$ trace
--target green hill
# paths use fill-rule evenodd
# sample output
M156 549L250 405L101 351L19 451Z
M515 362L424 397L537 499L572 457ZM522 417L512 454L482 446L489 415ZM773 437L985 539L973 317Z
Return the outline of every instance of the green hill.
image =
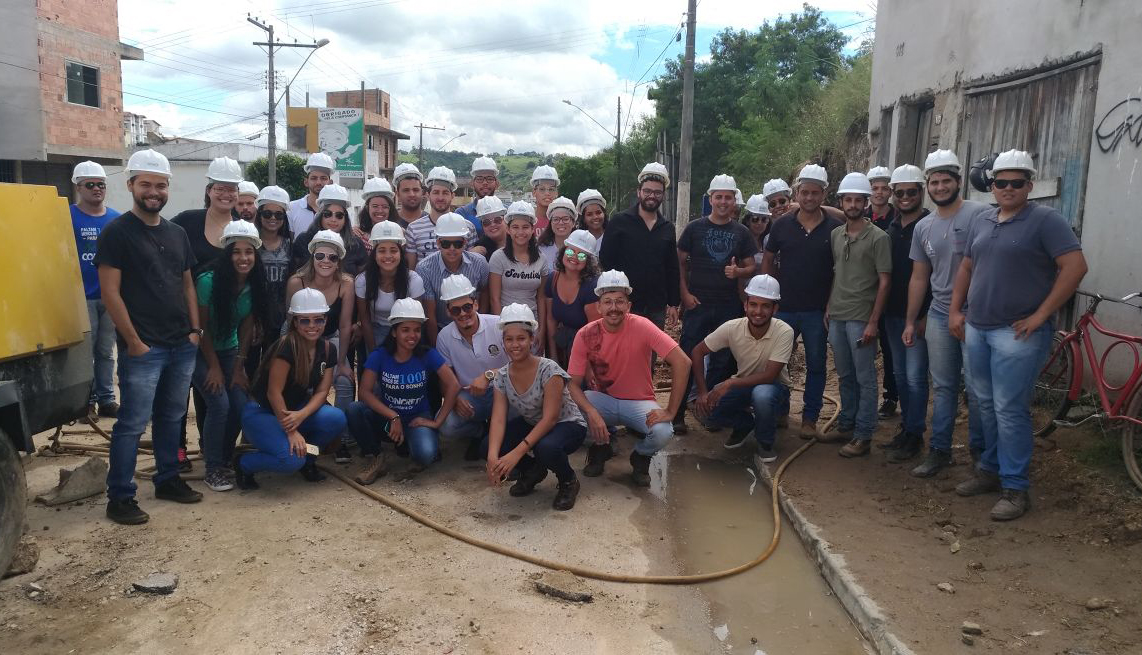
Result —
M519 192L530 189L530 177L534 168L542 164L554 165L563 155L546 155L534 152L516 153L509 151L510 154L488 153L496 161L500 171L500 189ZM426 174L433 166L446 166L451 169L459 176L468 176L473 159L485 153L434 150L426 148L424 152L424 166L421 170ZM402 151L398 153L398 161L416 164L418 160L417 151L408 152Z

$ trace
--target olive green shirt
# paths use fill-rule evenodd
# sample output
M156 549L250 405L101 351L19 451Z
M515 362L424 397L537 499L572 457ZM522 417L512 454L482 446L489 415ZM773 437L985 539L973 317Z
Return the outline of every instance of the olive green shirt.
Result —
M828 310L829 320L858 321L869 321L879 289L879 274L892 272L891 240L885 232L866 220L866 227L853 239L846 234L846 224L836 228L830 234L834 263L834 275Z

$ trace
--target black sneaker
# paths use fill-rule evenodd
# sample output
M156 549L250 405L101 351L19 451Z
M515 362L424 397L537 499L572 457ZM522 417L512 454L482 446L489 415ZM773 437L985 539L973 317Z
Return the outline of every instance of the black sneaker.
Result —
M149 515L141 509L135 499L129 498L110 499L106 508L106 516L114 522L125 525L137 525L145 523L149 520Z
M679 419L672 422L673 429L675 435L684 435L688 433L688 427L684 419Z
M902 443L896 448L889 451L887 458L889 462L903 462L913 458L923 451L924 445L924 440L922 435L911 433L905 433L905 437Z
M115 402L110 402L108 403L100 403L98 406L98 417L117 418L117 414L119 409L119 404Z
M752 428L748 428L744 429L737 429L733 430L727 439L723 442L723 447L727 449L735 449L741 447L746 441L752 432Z
M951 452L930 448L927 456L923 462L911 470L911 475L915 477L926 478L931 477L952 463Z
M897 400L885 399L878 410L878 414L881 419L886 419L895 415L897 411Z
M157 499L168 500L186 504L199 502L203 499L203 494L194 490L181 478L177 476L155 486L155 496Z
M557 488L557 492L552 505L553 509L559 511L566 511L572 509L575 504L577 496L580 490L580 481L576 478L566 482L560 482Z
M486 458L486 453L481 448L482 438L470 439L464 455L464 461L478 461Z
M335 452L334 457L334 462L340 464L346 464L351 463L352 457L348 448L342 441L342 443Z
M257 490L260 486L252 473L248 473L244 471L240 464L242 453L236 453L232 461L232 465L235 476L234 482L236 487L241 490Z
M777 460L777 454L773 445L760 445L759 443L756 454L758 459L763 463L771 463Z
M325 480L326 476L316 468L316 456L308 455L305 463L300 470L300 472L304 479L309 482L319 482Z
M877 444L878 449L892 450L900 448L905 442L907 434L902 426L897 433L893 437L891 441Z

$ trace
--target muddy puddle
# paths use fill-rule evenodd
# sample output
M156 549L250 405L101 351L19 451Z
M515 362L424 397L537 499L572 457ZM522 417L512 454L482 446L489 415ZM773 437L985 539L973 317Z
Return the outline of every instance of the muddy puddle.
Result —
M709 628L728 653L755 655L826 653L833 655L863 655L872 651L816 570L793 530L786 524L778 550L764 563L742 574L697 587L709 607ZM662 530L673 537L672 552L673 564L680 573L699 573L726 569L754 559L770 543L773 527L768 488L743 464L686 455L672 455L663 466L657 462L652 492L660 501L643 504L658 523L647 523L647 529Z

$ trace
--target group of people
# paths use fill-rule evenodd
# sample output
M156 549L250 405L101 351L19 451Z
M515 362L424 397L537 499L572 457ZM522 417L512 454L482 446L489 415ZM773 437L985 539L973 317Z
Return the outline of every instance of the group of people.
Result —
M790 185L773 179L745 202L734 178L718 174L709 185L710 214L687 224L680 235L659 210L671 180L665 166L651 162L638 174L636 203L607 217L603 194L587 188L574 201L560 195L557 170L539 165L532 175L533 202L499 200L497 163L477 157L471 171L476 200L453 211L457 176L442 166L424 175L410 163L365 183L357 216L328 156L317 152L305 164L307 195L294 199L276 185L257 190L233 160L219 158L208 166L204 207L162 219L172 175L166 157L147 149L132 154L125 171L134 206L120 216L103 205L107 177L97 163L82 162L74 174L78 200L72 209L96 347L92 413L117 418L112 431L107 516L126 525L146 522L133 481L139 438L152 422L155 497L189 504L203 498L179 476L193 465L186 455L187 389L193 391L208 489L256 489L258 473L299 471L310 482L322 479L315 455L329 450L340 464L360 459L356 482L368 485L388 472L391 449L416 474L442 459L441 440L459 443L467 461L485 459L490 484L511 480L511 496L529 495L551 472L557 480L553 509L572 509L581 485L568 457L586 443L585 477L602 475L623 427L636 440L629 457L632 483L649 486L651 457L686 428L687 407L710 429L730 428L725 448L740 448L752 434L762 461L776 460L779 428L787 426L792 385L787 368L799 334L807 360L800 436L842 442L842 457L867 456L878 416L875 352L883 334L903 414L900 431L887 446L892 461L907 461L923 450L930 372L936 397L928 456L912 473L926 478L949 464L962 367L968 370L971 446L977 474L956 490L966 495L1002 490L993 518L1014 518L1027 509L1030 385L1050 342L1050 316L1073 292L1085 268L1077 240L1058 212L1026 202L1034 171L1027 153L1004 152L994 167L997 208L960 199L960 164L949 150L932 153L923 170L910 165L846 175L836 192L840 209L823 206L828 184L825 168L809 163ZM818 434L828 343L833 349L843 405L833 430ZM654 370L658 358L669 368L670 392L664 408L655 396ZM118 344L119 405L112 389L113 339ZM681 320L678 343L663 330ZM937 211L922 209L925 188ZM239 433L251 448L236 449Z

